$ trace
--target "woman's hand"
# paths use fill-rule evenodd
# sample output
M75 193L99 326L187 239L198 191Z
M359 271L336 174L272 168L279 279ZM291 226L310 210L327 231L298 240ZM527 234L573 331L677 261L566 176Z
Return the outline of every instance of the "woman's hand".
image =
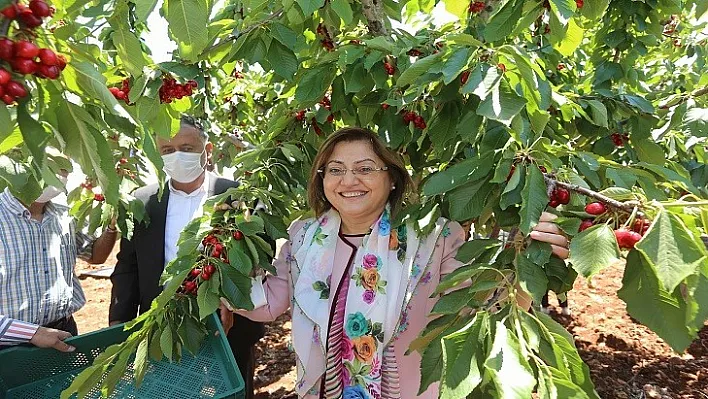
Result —
M548 243L551 245L553 253L562 259L567 259L569 255L569 241L560 228L552 221L557 218L557 216L547 212L543 212L538 223L530 234L530 237L535 240Z

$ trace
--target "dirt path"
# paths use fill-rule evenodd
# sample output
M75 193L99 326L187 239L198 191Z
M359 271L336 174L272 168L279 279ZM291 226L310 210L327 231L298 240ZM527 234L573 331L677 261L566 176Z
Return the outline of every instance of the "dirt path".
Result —
M581 355L590 367L593 380L601 397L609 399L631 399L650 398L673 399L708 399L708 325L701 331L700 338L694 342L685 355L677 355L653 333L627 316L624 303L615 295L621 284L622 265L614 265L595 278L593 288L588 287L584 281L577 280L574 290L569 295L573 314L568 317L555 313L551 314L574 335ZM259 364L256 373L257 399L294 399L295 361L290 349L290 318L284 315L276 322L268 325L266 338L258 345ZM107 316L111 285L108 279L84 278L82 282L89 303L76 315L80 332L84 333L108 326ZM97 269L103 267L79 264L78 270ZM106 264L113 264L115 260L111 258Z

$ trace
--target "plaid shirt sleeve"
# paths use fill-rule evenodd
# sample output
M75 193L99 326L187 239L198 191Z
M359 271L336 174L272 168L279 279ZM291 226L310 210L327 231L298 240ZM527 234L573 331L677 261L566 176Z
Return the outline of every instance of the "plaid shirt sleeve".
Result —
M26 343L32 339L39 327L38 325L24 322L1 315L0 316L0 346L16 345L22 343Z
M77 251L77 255L80 259L88 262L92 257L93 249L93 245L96 239L96 238L90 235L84 233L75 227L76 230L75 235L75 240Z

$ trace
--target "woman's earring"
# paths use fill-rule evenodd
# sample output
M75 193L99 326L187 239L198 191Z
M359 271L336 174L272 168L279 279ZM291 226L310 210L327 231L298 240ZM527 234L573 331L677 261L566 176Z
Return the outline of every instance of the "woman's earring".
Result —
M396 186L394 185L392 185L391 190L395 190L396 188Z

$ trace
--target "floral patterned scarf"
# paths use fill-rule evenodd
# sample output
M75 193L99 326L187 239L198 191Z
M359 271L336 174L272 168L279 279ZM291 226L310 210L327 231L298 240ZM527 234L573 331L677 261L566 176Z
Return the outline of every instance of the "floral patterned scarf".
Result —
M426 265L431 257L438 237L444 226L444 219L439 220L433 233L420 240L410 226L392 231L390 221L390 209L388 205L359 248L354 258L347 300L343 339L352 345L345 344L344 348L353 348L353 353L343 353L348 384L344 389L344 396L366 399L380 397L382 376L381 369L385 347L395 338L404 315L404 310L411 298L422 274L413 270L414 263ZM322 295L322 288L329 285L333 269L336 247L341 220L336 210L330 210L318 219L306 223L293 237L293 250L296 267L291 268L293 287L293 345L298 358L298 381L296 388L300 396L315 392L326 366L325 351L330 316L329 295Z

